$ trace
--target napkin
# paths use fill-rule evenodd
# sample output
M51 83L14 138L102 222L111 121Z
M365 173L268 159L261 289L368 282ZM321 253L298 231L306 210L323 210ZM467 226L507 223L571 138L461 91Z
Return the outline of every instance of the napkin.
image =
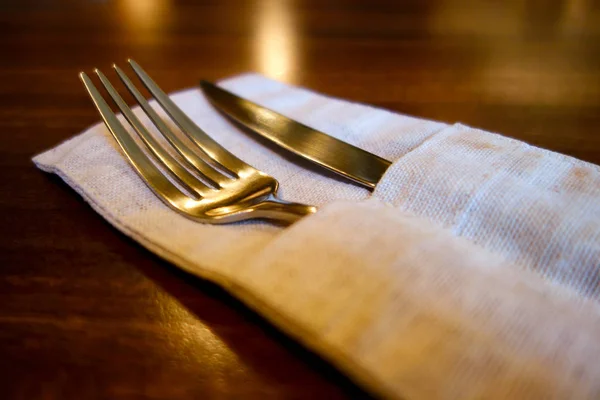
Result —
M320 206L318 212L286 228L259 221L217 226L196 223L172 211L153 195L125 160L102 123L33 158L39 169L58 174L111 224L147 248L185 270L218 283L304 345L316 351L371 392L382 397L411 399L600 398L600 167L461 124L443 124L336 99L280 83L253 73L221 81L223 87L298 121L393 161L392 165L372 193L353 184L297 166L240 131L213 109L197 87L171 95L174 101L207 133L241 159L278 179L282 198Z

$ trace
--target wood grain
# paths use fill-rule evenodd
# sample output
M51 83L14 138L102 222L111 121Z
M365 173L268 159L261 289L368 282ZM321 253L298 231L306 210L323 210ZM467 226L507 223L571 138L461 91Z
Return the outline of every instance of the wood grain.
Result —
M76 73L133 57L168 91L194 86L200 78L215 80L251 70L325 93L430 119L465 123L600 164L600 6L595 0L482 2L451 0L370 1L350 0L245 1L217 0L203 2L159 0L84 1L14 0L0 3L0 194L0 392L5 399L48 399L331 398L368 397L361 390L317 356L302 348L219 288L181 272L147 252L109 226L60 180L36 170L29 158L99 121Z

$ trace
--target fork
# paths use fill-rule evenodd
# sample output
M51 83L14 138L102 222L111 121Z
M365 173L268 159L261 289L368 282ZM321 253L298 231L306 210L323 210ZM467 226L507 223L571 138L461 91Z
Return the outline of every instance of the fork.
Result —
M78 74L108 129L135 170L149 188L166 204L179 213L202 223L221 224L259 218L286 224L291 224L304 216L316 213L317 207L284 201L277 197L278 180L250 166L225 149L195 124L157 85L135 61L127 60L139 79L166 113L185 135L176 134L142 95L127 76L116 64L112 66L125 86L157 129L180 157L176 157L149 132L125 102L104 74L98 68L94 71L111 98L143 143L139 144L119 120L85 72Z

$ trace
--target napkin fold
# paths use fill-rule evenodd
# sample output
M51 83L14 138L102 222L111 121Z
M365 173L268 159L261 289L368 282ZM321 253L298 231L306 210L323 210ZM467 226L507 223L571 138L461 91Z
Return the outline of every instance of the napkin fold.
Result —
M39 168L59 175L111 224L152 251L191 273L217 282L302 343L316 351L373 393L384 397L413 399L600 398L600 167L481 130L419 119L320 95L249 73L220 82L229 90L319 130L395 162L372 193L355 185L299 167L245 135L214 110L197 88L171 95L174 101L207 133L241 159L279 180L282 198L321 206L318 212L285 229L260 221L218 226L198 224L172 211L153 195L125 160L102 123L33 158ZM152 125L136 110L146 126L154 132Z

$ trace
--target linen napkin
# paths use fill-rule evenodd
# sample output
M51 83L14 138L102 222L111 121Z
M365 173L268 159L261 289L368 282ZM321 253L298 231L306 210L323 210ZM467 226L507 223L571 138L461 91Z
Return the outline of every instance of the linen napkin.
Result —
M600 167L528 145L522 142L458 124L452 125L419 119L328 97L249 73L220 82L223 87L314 128L394 161L373 193L349 183L295 165L238 130L211 107L196 87L173 95L173 100L205 131L241 159L279 180L283 199L321 206L317 213L285 228L258 221L219 226L198 224L170 210L152 194L121 155L106 128L101 123L33 159L39 168L59 175L111 224L144 246L187 271L217 282L293 337L319 353L373 393L382 397L411 399L600 398Z

